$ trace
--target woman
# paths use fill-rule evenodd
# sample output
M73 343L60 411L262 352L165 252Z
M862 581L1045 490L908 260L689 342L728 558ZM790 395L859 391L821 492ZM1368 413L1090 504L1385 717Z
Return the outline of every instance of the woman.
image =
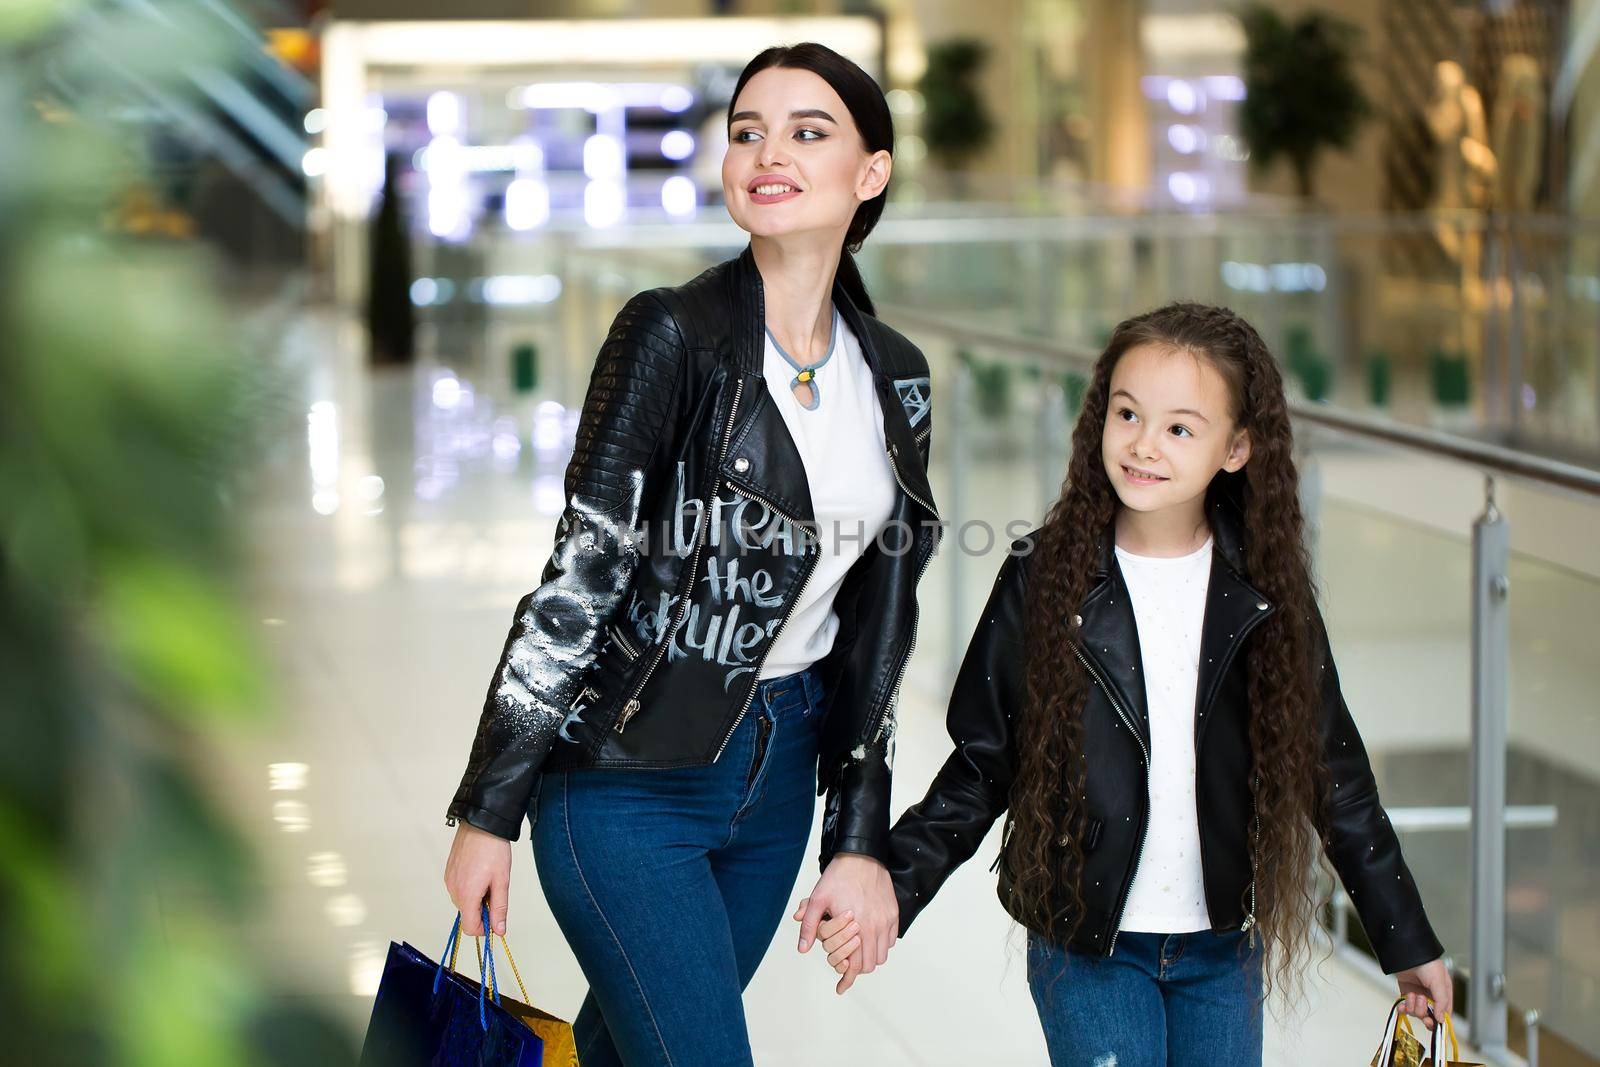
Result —
M732 218L752 236L748 250L682 286L638 294L619 313L595 366L565 481L568 501L540 587L520 603L449 818L458 826L444 880L470 934L486 897L496 931L504 929L511 850L527 811L542 887L591 987L575 1025L583 1064L751 1063L741 996L781 920L809 832L815 789L828 795L812 929L824 911L853 913L864 934L863 967L883 961L898 925L887 873L890 742L895 698L915 632L915 586L938 541L939 525L925 471L931 427L927 363L915 347L871 317L873 308L851 257L880 217L891 170L892 122L881 90L859 67L819 44L763 51L742 72L729 107L723 192Z

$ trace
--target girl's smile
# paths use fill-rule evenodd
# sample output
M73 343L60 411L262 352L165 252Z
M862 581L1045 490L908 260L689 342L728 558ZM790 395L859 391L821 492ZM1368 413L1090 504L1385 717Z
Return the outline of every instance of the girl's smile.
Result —
M793 181L780 175L758 175L747 184L747 191L750 196L751 203L759 206L785 202L801 195L802 191Z

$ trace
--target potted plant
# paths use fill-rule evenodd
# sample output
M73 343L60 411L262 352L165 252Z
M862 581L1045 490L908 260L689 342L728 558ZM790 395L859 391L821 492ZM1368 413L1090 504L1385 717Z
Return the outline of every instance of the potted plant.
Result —
M1240 133L1249 149L1252 166L1263 172L1278 158L1287 159L1294 171L1298 193L1306 201L1313 199L1315 166L1319 154L1327 148L1347 148L1372 108L1360 85L1355 70L1360 30L1354 24L1316 10L1289 20L1265 3L1251 3L1237 13L1247 39L1244 61L1245 98L1239 109Z
M995 125L976 82L987 56L987 45L975 39L957 38L929 47L926 71L918 84L924 103L922 134L929 153L959 183L963 172L974 156L989 145L994 135Z

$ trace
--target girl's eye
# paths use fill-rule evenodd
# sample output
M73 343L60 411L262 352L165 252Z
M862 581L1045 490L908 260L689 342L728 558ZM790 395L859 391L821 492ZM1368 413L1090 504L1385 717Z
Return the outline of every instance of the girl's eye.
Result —
M1125 422L1136 421L1138 416L1128 408L1118 408L1116 415L1117 418Z
M759 133L752 128L744 128L734 133L731 138L734 142L747 143L752 140L760 137Z
M812 142L823 139L827 136L820 131L807 128L803 128L796 131L796 138L803 141Z
M1182 437L1189 437L1193 436L1192 432L1185 426L1179 424L1172 426L1171 431L1175 436Z

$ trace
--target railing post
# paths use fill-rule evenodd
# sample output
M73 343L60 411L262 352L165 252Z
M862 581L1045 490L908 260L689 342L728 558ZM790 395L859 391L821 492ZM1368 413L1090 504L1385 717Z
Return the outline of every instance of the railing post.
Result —
M1037 455L1036 470L1040 503L1036 521L1040 522L1059 494L1060 485L1064 478L1065 464L1058 461L1059 444L1064 416L1065 390L1047 365L1040 368L1041 377L1040 404L1037 423Z
M1505 816L1509 638L1509 524L1496 505L1494 479L1486 478L1485 509L1473 526L1472 658L1473 668L1471 811L1472 826L1471 971L1468 987L1468 1014L1472 1043L1482 1052L1496 1059L1507 1050L1507 1008L1505 1000Z

